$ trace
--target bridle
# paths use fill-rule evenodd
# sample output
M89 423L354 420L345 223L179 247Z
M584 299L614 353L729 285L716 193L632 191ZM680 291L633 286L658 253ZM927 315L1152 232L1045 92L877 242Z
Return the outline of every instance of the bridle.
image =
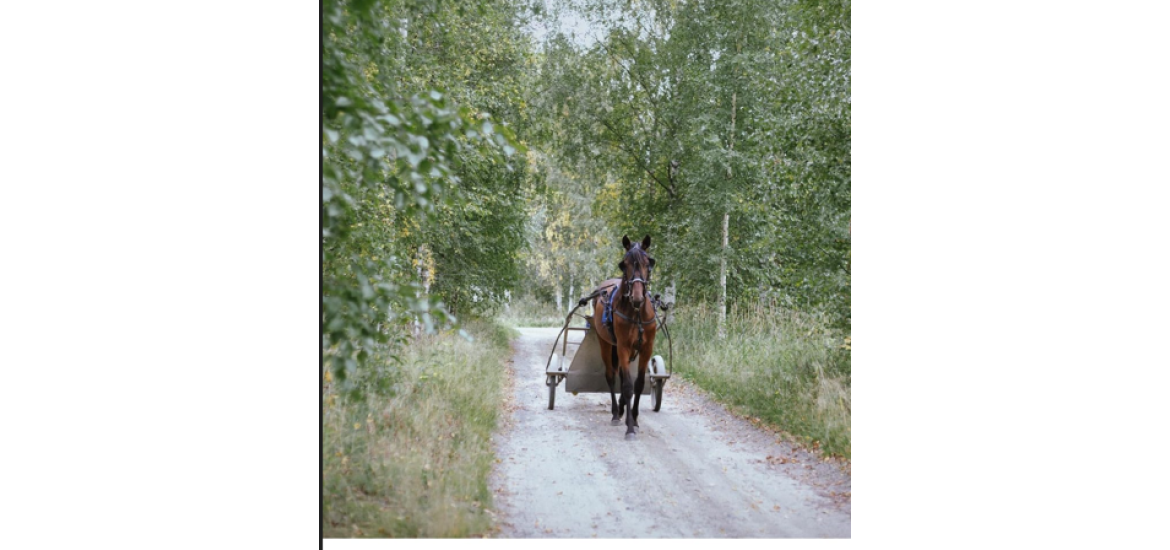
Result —
M623 279L622 283L625 289L623 296L627 301L630 301L632 294L632 283L641 282L644 284L644 293L643 291L644 298L649 295L648 286L649 288L649 281L640 277L638 277L631 279Z
M622 283L624 291L622 298L630 302L632 295L632 287L633 283L640 282L644 284L643 293L644 300L650 297L649 287L654 261L650 256L643 251L642 252L636 243L626 255L627 259L636 248L646 257L647 261L646 280L639 276L629 279L623 268ZM625 262L625 258L623 258L623 265Z
M623 292L622 299L632 304L632 287L633 283L639 282L643 283L643 303L649 302L650 293L649 288L654 261L649 255L642 251L648 261L647 262L646 278L644 280L640 275L629 279L624 268L623 271L622 280ZM655 317L653 314L649 320L641 320L640 309L634 313L640 318L636 319L623 314L615 308L612 312L627 322L638 326L639 336L638 340L641 341L643 329L643 326L651 323L655 321ZM633 250L638 246L635 244L626 255L628 257Z

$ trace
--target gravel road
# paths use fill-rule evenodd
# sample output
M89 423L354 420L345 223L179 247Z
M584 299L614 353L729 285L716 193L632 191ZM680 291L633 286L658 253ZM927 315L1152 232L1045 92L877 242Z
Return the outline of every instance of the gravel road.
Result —
M644 538L648 537L847 538L851 536L850 476L834 464L826 463L729 412L677 378L667 382L661 412L652 412L648 395L643 396L637 441L624 441L625 424L610 426L610 395L587 393L571 396L558 387L555 410L547 410L547 391L542 370L559 328L526 328L514 343L513 376L508 412L494 441L498 460L490 479L497 510L497 536L524 538Z

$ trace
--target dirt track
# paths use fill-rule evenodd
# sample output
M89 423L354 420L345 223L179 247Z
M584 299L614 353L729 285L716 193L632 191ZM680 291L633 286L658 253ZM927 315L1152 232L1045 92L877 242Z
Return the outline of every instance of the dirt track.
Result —
M637 441L624 441L625 424L610 426L609 394L565 394L559 386L555 410L547 410L548 395L542 372L558 328L529 328L515 341L513 401L495 443L498 460L490 481L499 514L497 521L500 537L623 538L670 537L846 538L851 536L850 478L835 466L820 461L730 413L678 380L671 380L665 388L662 412L652 412L649 396L643 396Z

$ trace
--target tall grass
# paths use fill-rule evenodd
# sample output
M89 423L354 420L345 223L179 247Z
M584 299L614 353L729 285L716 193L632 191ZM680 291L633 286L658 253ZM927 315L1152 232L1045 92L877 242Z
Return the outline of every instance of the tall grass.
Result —
M727 338L720 341L716 335L716 313L710 305L679 306L670 328L674 341L674 369L718 399L745 414L760 419L803 440L807 445L820 448L832 455L850 458L851 412L850 404L851 376L850 353L841 334L831 331L825 319L772 308L731 311L727 318Z
M537 300L534 296L524 296L514 300L509 304L501 307L496 317L502 323L515 327L562 327L569 311L558 312L554 304ZM573 300L580 298L576 296Z
M493 459L490 438L501 402L506 360L510 357L510 329L494 323L473 320L464 326L476 339L473 343L453 334L421 336L410 341L403 349L393 396L368 395L364 401L349 401L327 388L324 398L323 435L324 512L322 526L324 537L463 537L486 533L492 525L484 510L492 504L487 479Z

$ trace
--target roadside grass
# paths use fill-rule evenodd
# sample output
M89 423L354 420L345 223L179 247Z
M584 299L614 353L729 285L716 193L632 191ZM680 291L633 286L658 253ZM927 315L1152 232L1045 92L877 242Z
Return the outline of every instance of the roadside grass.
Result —
M468 537L488 533L492 523L485 509L493 504L487 480L494 457L489 439L496 424L513 330L491 321L468 321L463 326L475 339L470 343L456 334L422 335L408 342L403 349L393 395L369 395L362 401L346 400L327 386L323 407L323 535L328 538L363 537Z
M834 334L818 318L777 309L733 311L727 316L727 339L719 340L716 335L716 311L701 304L693 307L679 307L670 326L674 341L674 370L745 416L758 418L770 425L795 436L808 447L818 448L831 455L849 459L851 454L851 370L849 346L840 334Z
M515 327L563 327L568 312L558 312L554 304L541 302L529 295L515 300L501 308L496 318L503 323Z

